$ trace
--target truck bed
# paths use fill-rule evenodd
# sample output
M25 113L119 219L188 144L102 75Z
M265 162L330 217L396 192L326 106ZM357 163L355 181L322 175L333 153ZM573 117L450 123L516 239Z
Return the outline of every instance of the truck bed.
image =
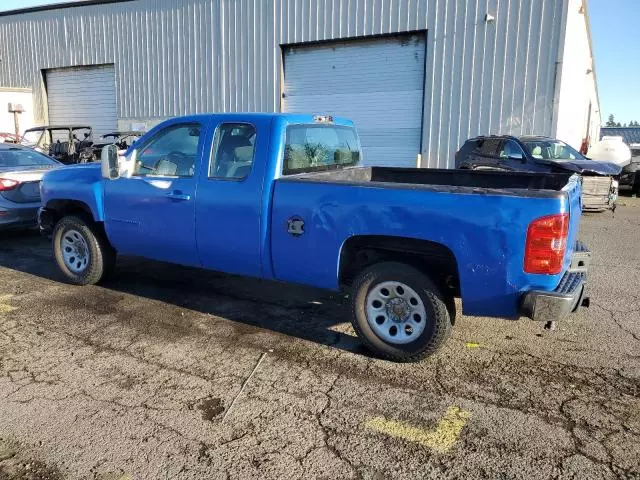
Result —
M340 267L336 263L346 242L358 237L382 236L423 240L447 247L459 267L459 279L464 313L473 315L517 317L522 292L533 290L554 291L563 275L528 275L523 269L524 249L528 226L535 219L561 212L571 213L571 226L565 261L565 270L569 266L580 219L580 188L577 177L570 174L536 174L516 172L409 169L382 167L355 167L332 171L314 172L278 178L274 183L271 223L272 227L271 248L275 277L281 280L307 284L323 288L337 289L337 273ZM297 234L289 232L287 225L296 221L303 226Z
M354 184L361 185L376 183L385 184L392 184L396 187L403 186L409 188L426 188L432 190L458 192L462 191L478 193L479 189L486 189L484 193L492 193L531 196L554 196L556 192L560 192L568 182L572 174L568 173L549 174L516 172L492 171L472 171L444 169L398 168L390 167L355 167L329 171L315 172L296 175L280 178L284 180Z

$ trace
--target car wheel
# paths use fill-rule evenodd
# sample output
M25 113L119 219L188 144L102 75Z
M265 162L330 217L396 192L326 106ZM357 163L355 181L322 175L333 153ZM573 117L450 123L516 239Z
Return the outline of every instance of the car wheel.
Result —
M115 265L115 252L104 235L88 222L77 216L65 216L56 224L53 235L53 244L54 254L58 267L70 282L79 285L96 284L112 271Z
M449 305L452 299L447 300L431 280L421 272L405 264L393 262L383 262L372 266L361 272L355 279L351 296L352 308L352 323L356 332L368 348L384 358L395 361L404 362L419 361L436 352L446 341L450 334L452 326Z

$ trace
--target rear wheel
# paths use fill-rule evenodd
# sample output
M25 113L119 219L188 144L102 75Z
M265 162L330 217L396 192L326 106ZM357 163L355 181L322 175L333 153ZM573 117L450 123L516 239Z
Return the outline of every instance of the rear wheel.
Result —
M430 279L419 271L405 264L393 262L385 262L371 266L359 274L354 282L352 300L352 321L354 328L365 344L376 353L387 359L404 362L417 361L425 358L433 353L444 344L450 334L452 323L450 315L449 303Z
M115 252L103 234L94 226L78 216L65 216L57 223L53 235L53 244L54 254L58 267L70 282L79 285L96 284L115 268Z

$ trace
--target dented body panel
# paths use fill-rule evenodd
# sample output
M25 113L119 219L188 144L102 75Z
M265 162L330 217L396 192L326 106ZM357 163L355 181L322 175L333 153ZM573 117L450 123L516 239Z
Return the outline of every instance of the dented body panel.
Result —
M573 212L568 251L565 257L565 268L569 267L580 216L578 177L573 177L565 190L553 195L528 196L526 191L476 190L462 187L444 188L431 188L420 185L404 186L385 184L343 183L328 183L304 179L281 179L276 182L272 218L273 233L271 246L275 279L337 290L338 268L342 247L349 238L361 235L375 235L422 239L444 245L453 253L457 262L464 314L505 317L517 317L520 298L524 292L534 289L552 290L557 286L564 271L557 275L532 275L524 272L522 263L527 227L533 219L554 213ZM283 226L292 215L305 219L305 235L298 237L289 235Z

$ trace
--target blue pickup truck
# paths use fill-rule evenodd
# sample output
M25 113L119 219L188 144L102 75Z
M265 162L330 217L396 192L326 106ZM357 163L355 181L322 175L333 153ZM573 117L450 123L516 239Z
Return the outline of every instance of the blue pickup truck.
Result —
M46 174L41 184L42 207L39 214L40 229L52 235L55 259L64 276L77 285L96 284L115 267L116 253L285 282L349 292L352 325L364 343L378 355L397 361L417 361L436 351L448 337L456 314L454 297L461 297L464 314L515 319L523 316L546 322L558 321L587 301L584 290L590 254L576 239L581 215L579 176L570 174L536 174L507 172L413 169L361 166L362 157L357 131L351 121L324 116L272 114L209 114L170 119L154 128L119 157L114 146L104 148L101 163L66 167Z

